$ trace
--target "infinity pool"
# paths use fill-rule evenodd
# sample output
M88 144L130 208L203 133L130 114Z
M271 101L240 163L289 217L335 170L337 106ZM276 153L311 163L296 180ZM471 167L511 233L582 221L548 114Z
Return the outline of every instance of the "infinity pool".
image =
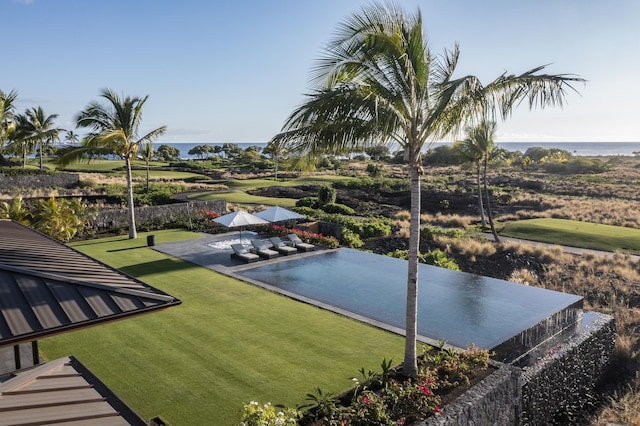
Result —
M464 348L473 343L482 348L492 349L545 320L564 309L581 307L582 300L579 296L511 283L506 281L420 264L419 269L418 334L436 340L444 339L447 343ZM309 298L404 330L407 280L407 262L399 259L348 249L338 249L315 256L262 265L237 272L242 276L266 283L279 289Z

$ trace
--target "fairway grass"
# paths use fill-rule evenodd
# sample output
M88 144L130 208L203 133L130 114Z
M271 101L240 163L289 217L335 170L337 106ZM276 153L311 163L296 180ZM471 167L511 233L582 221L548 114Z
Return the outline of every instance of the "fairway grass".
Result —
M536 219L522 220L507 224L499 234L503 236L555 244L613 252L621 252L633 254L640 254L640 229L561 219L542 218Z
M145 419L160 415L172 425L230 425L238 423L241 404L254 400L294 406L305 403L305 395L318 386L324 392L338 393L352 386L352 378L362 366L367 370L379 370L383 358L393 358L395 365L402 361L403 338L352 320L253 286L156 251L144 246L145 232L135 240L119 237L75 243L75 248L182 300L182 304L163 311L42 340L39 345L43 356L50 360L72 354L76 356ZM200 236L189 231L155 231L157 244Z

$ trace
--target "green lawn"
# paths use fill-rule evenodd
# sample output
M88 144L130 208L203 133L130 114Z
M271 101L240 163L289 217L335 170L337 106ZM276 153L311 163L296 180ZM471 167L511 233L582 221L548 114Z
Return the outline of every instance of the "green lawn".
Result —
M540 219L522 220L507 224L500 234L507 237L513 237L542 242L613 252L618 251L636 254L640 254L640 229L606 225L560 219L542 218Z
M297 199L287 198L282 198L252 195L238 190L226 190L224 191L215 191L198 193L189 195L189 199L204 201L206 200L223 199L229 203L246 204L250 204L277 205L283 207L294 207Z
M392 358L396 364L402 361L403 338L326 311L301 303L166 255L145 247L145 232L136 240L116 237L73 244L75 248L181 299L183 304L163 311L46 339L40 342L41 351L48 360L71 354L75 355L142 416L147 419L159 414L173 425L231 425L237 422L242 403L253 400L292 405L305 403L305 395L318 386L325 392L337 393L352 386L351 378L361 368L378 370L383 358ZM186 231L155 231L157 244L198 236Z

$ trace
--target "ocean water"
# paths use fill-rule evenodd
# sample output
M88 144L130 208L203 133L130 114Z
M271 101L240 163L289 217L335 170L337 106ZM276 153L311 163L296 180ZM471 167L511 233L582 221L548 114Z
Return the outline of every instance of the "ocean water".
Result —
M557 148L568 151L575 156L609 156L613 155L632 156L636 152L640 153L640 142L498 142L497 145L501 148L511 151L519 151L523 153L530 147L541 147L546 149ZM221 145L225 144L221 142L159 142L154 144L154 149L157 149L160 145L167 144L180 150L180 158L185 159L191 159L196 157L188 155L188 151L196 146L203 145ZM265 142L246 142L238 144L240 148L245 149L250 146L257 146L263 148L268 144ZM431 146L434 147L439 145L437 144Z

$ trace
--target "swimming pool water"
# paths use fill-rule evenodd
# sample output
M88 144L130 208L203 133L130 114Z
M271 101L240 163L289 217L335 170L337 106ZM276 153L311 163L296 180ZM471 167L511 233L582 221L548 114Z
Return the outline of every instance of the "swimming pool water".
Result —
M418 334L437 340L444 339L447 343L464 348L473 343L482 348L493 348L546 319L560 310L580 302L582 298L578 296L421 264L419 268L418 311ZM239 274L287 291L397 327L404 329L407 279L407 262L399 259L348 249L339 249L319 255L259 266L239 272Z

